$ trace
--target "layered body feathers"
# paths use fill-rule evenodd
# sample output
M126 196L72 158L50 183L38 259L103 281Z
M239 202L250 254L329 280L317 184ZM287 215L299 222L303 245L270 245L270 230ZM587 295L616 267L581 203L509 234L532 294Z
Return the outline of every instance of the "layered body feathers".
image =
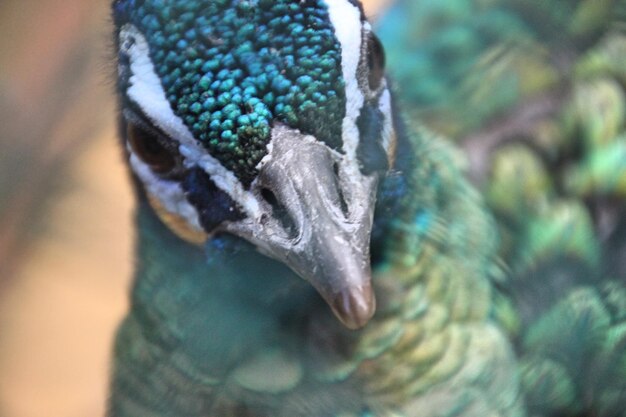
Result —
M626 3L619 1L593 2L584 1L518 2L513 0L485 3L468 1L432 2L398 1L381 23L382 40L400 47L390 50L390 69L405 88L400 90L415 118L453 137L465 149L469 159L469 172L484 196L497 221L501 242L498 253L507 269L508 280L501 287L513 303L501 311L520 361L522 384L529 413L537 415L577 416L581 415L622 416L626 397L624 318L626 272L624 268L625 216L625 84L623 61L625 41ZM421 23L406 31L398 20L415 16ZM411 70L427 75L409 82ZM402 52L413 48L421 52L411 55Z
M520 2L398 1L380 23L381 40L388 47L390 72L395 77L395 105L388 104L387 82L380 78L380 52L355 1L127 1L115 2L121 60L122 125L137 184L138 262L130 312L120 329L116 345L109 416L429 416L620 415L623 399L625 291L623 260L623 160L616 156L623 147L623 69L616 61L623 36L604 15L619 16L620 3L603 2L606 11L584 28L587 2L555 2L551 13ZM303 234L308 222L325 224L325 212L311 211L313 217L297 217L301 206L280 191L287 186L310 204L335 205L350 225L357 206L372 204L371 232L365 232L372 273L357 262L345 264L360 279L353 281L324 272L324 264L344 266L318 248L299 256L320 262L313 270L256 229L250 213L254 197L280 225L274 232ZM157 78L180 66L183 78L160 79L169 109L164 119L139 88L149 56ZM282 148L283 126L299 141L307 143L295 172L340 184L326 189L322 181L286 181L274 172L292 163L274 152L299 152L300 142ZM243 34L243 55L217 55L232 50L238 32L227 22L207 23L218 9L225 19L247 13L247 20L272 30L255 29L262 46ZM166 136L156 142L168 151L142 164L142 141L132 129L138 113L148 113L140 122ZM309 19L299 48L275 37L307 14ZM218 102L239 82L242 106ZM435 132L451 135L469 150L469 161ZM283 96L280 84L263 84L263 71L275 71L291 96ZM562 41L575 46L575 59L560 62ZM464 164L486 196L486 204L465 178ZM318 199L298 191L298 184L322 190ZM564 13L575 9L581 23L565 25ZM209 155L195 160L190 149L200 152L192 140L201 144ZM256 120L240 119L251 99ZM312 72L323 53L327 71ZM146 41L150 55L140 55L135 45ZM192 47L203 39L211 45L204 53ZM189 21L196 33L176 34ZM340 244L336 249L347 257L358 256ZM158 67L169 53L173 68ZM420 25L400 24L402 19L416 18ZM329 159L335 176L323 171ZM250 159L231 159L239 151ZM359 184L372 184L374 195ZM243 191L229 193L228 183ZM368 224L367 214L356 223Z

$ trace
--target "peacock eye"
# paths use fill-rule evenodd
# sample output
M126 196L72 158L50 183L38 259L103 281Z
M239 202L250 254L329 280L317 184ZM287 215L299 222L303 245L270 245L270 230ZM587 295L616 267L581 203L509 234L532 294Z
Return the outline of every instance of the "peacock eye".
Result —
M369 31L367 45L368 45L367 56L368 67L369 69L369 74L368 78L369 86L372 91L376 91L381 86L384 75L385 67L385 53L382 44L378 38L374 33L370 32Z
M155 135L143 128L132 123L128 123L127 134L128 141L134 153L157 174L168 174L176 168L177 164L177 160L175 156L159 142L159 140Z

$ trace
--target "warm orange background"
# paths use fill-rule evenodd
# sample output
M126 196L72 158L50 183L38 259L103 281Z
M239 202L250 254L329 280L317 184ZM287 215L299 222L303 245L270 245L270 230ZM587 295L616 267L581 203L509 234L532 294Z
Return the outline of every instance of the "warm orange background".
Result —
M0 5L0 417L78 417L103 416L111 342L115 328L126 308L126 297L132 266L132 198L115 137L112 58L107 0L1 0ZM364 1L371 14L380 1Z

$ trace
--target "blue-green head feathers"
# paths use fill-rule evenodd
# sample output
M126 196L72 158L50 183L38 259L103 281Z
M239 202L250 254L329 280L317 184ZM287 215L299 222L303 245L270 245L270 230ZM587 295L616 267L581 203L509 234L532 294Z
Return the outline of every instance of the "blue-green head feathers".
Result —
M114 15L118 25L132 24L143 34L150 48L150 56L174 113L181 118L197 140L217 159L247 184L256 176L256 167L266 154L272 122L280 121L311 135L335 148L341 147L341 125L345 112L345 85L341 71L341 49L329 19L327 6L320 0L302 2L282 1L208 1L129 0L117 2Z

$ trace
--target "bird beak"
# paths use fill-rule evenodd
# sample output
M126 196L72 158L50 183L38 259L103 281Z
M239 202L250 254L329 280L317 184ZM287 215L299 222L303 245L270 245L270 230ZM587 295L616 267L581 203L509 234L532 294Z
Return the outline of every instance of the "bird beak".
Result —
M371 285L370 240L378 179L377 175L366 176L360 173L357 161L350 159L311 137L279 124L273 129L269 155L261 164L259 174L251 189L262 203L264 213L257 218L229 224L227 230L252 242L265 254L284 263L315 287L341 322L350 329L362 328L375 313L375 296Z

